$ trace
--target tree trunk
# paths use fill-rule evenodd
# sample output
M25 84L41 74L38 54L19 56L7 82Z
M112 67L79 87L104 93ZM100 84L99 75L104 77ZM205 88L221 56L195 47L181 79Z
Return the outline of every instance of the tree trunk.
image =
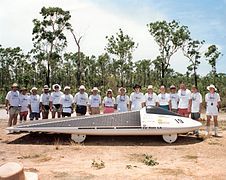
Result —
M198 83L197 85L197 79L196 66L194 66L194 75L195 85L197 88Z
M77 53L78 57L77 66L77 73L76 78L77 82L77 86L78 88L81 84L81 56L80 47L78 44L78 49Z
M161 76L161 85L164 85L165 79L164 80L165 76L165 70L164 63L160 64L162 65Z

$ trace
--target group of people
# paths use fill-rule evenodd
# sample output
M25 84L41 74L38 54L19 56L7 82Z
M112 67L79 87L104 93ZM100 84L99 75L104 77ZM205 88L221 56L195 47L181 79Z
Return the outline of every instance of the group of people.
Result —
M191 91L187 89L184 83L181 83L178 91L175 85L170 86L170 92L167 94L165 86L160 86L158 95L155 93L152 85L148 85L146 94L141 93L141 86L137 84L133 87L133 91L129 96L126 92L126 88L122 87L118 88L118 95L114 99L112 89L108 89L104 98L102 99L99 93L99 89L95 86L92 90L92 94L88 96L85 86L81 85L78 92L74 96L71 94L69 86L64 87L63 92L61 90L61 86L58 84L53 84L52 93L46 84L43 88L43 94L38 95L36 86L30 90L30 94L28 93L27 88L22 88L18 92L18 85L14 83L11 90L7 93L6 100L6 109L9 114L8 126L16 125L17 121L17 117L19 113L20 122L27 120L28 112L30 120L38 120L41 112L43 119L48 119L50 111L53 118L58 117L70 117L74 110L75 109L77 117L78 116L86 115L88 111L90 115L99 114L103 106L103 113L125 112L131 110L139 110L145 106L157 106L189 118L190 114L192 119L199 120L202 107L202 96L195 85L191 87ZM217 119L220 102L220 97L214 84L207 87L209 92L205 95L207 122L207 128L206 130L209 135L210 131L210 121L213 116L214 122L214 129L215 135L218 135L218 124Z

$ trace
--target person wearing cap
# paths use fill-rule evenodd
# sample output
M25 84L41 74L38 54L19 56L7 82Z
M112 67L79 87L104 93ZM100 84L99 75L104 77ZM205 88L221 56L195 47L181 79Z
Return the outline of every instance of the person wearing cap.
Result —
M52 113L52 118L55 118L57 112L57 117L60 118L61 116L60 101L60 99L63 94L61 91L61 86L59 84L55 84L51 87L53 87L53 91L50 96L50 110Z
M8 92L5 99L5 105L7 113L8 114L9 114L8 126L10 127L10 126L18 124L17 123L17 118L20 111L20 102L19 95L18 86L15 82L11 87L11 91Z
M218 136L218 111L220 107L220 101L221 103L220 96L216 91L217 91L216 87L212 84L206 88L210 91L205 95L206 108L207 124L206 130L206 134L209 135L210 133L210 121L213 116L214 124L214 130L215 136Z
M61 106L60 106L62 114L62 117L71 117L71 115L73 112L74 106L73 97L70 93L70 88L69 86L65 86L64 90L64 94L61 96L60 101Z
M97 87L95 87L92 89L92 93L89 97L88 105L89 109L89 112L91 115L100 114L101 98L102 97L98 94L99 90Z
M37 88L35 87L33 87L30 92L31 92L30 98L29 99L29 103L28 103L30 114L29 116L31 121L35 119L36 120L38 120L40 117L40 112L41 108L40 103L40 97L37 93Z
M145 95L145 105L148 106L157 106L158 98L156 94L153 90L153 86L151 85L149 85L147 89L147 93Z
M170 87L170 93L171 107L172 108L171 111L175 113L178 113L178 109L179 97L177 92L176 91L176 86L172 85Z
M48 85L45 85L43 88L43 92L40 97L40 101L42 113L42 119L48 119L50 107L50 96L49 89Z
M135 91L131 93L130 98L130 106L132 111L135 110L139 110L144 107L145 99L143 93L141 91L141 86L137 84L135 84L133 88L134 90Z
M27 88L23 87L24 88L21 88L19 97L20 101L21 109L20 107L20 111L19 115L20 113L19 120L20 118L20 123L22 123L22 122L27 120L28 111L29 97L27 94Z
M160 86L160 94L158 96L158 105L161 109L162 108L166 110L170 110L171 112L171 101L170 96L167 92L166 94L166 90L165 86L161 85L163 86Z
M122 88L119 88L118 93L119 93L117 97L116 98L116 103L117 111L120 112L127 112L129 107L129 97L130 96L126 95L126 89L124 87L120 87Z
M113 96L113 91L110 89L108 89L106 93L106 96L104 98L102 104L103 102L103 113L105 114L110 113L114 113L115 107L115 98Z
M86 89L84 85L81 85L79 88L79 92L76 93L74 97L74 102L76 105L76 114L77 116L81 116L86 115L87 111L88 99L88 95L85 91Z
M180 115L185 117L189 117L190 111L191 104L190 106L190 104L191 100L190 102L191 96L191 91L188 89L186 87L184 83L181 83L180 85L180 89L178 91L179 100L178 109L178 114L180 114Z

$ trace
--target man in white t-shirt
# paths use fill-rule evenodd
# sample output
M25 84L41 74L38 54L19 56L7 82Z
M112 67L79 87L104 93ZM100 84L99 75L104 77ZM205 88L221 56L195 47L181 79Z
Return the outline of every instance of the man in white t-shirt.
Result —
M181 116L188 117L189 117L190 111L191 104L190 106L190 104L191 100L190 102L191 96L191 91L187 89L184 83L181 83L180 85L180 89L178 91L179 101L178 108L178 112Z
M153 90L153 86L151 85L149 85L147 89L147 93L145 95L145 105L148 106L157 106L158 101L158 97L154 91Z
M37 88L35 87L34 86L31 90L31 94L29 98L29 103L30 119L31 121L35 119L36 120L38 120L40 117L40 108L41 110L40 103L40 97L37 93Z
M20 118L20 123L22 123L22 122L27 120L28 111L29 97L27 94L27 88L23 87L24 88L21 88L20 92L21 90L21 92L19 96L21 108L20 111L20 116L19 120Z
M172 85L170 87L170 92L171 106L172 106L171 109L172 107L171 111L175 113L178 113L178 109L179 97L176 91L176 86Z
M61 91L61 86L58 84L54 84L53 87L53 91L50 96L50 111L52 111L52 119L53 117L54 119L57 112L57 117L60 118L61 116L60 101L60 99L63 94Z
M45 85L43 88L43 93L41 94L40 101L42 112L42 119L48 119L50 107L50 96L49 89L48 85Z
M131 93L130 98L130 106L132 111L135 110L139 110L143 108L145 103L145 99L143 93L141 91L141 86L137 84L133 87L134 91L134 92Z
M214 122L214 126L215 136L218 136L218 111L220 107L220 101L221 103L220 97L218 93L216 93L217 90L215 86L213 85L211 85L206 88L210 91L205 96L206 107L207 123L207 127L206 131L208 136L210 132L210 121L213 116Z
M89 96L89 100L88 104L89 108L89 113L92 115L96 114L100 114L101 98L102 97L98 94L99 90L97 87L94 87L92 90L92 95Z
M162 85L160 88L160 94L158 96L158 105L161 109L162 108L166 110L170 110L171 112L171 101L170 96L167 92L166 94L166 90L165 86Z
M87 112L88 99L88 95L85 91L86 89L84 85L81 85L79 88L79 92L77 93L76 94L74 98L74 102L76 105L76 115L78 116L82 116L86 114Z
M17 123L17 118L18 114L20 111L20 102L19 95L18 86L15 82L11 87L11 91L8 92L5 99L5 104L7 113L9 113L8 127L13 126L11 125L16 125Z
M65 86L64 90L64 94L61 96L60 103L61 106L60 107L62 113L62 117L71 117L71 115L73 112L74 106L74 102L73 97L70 93L70 88L69 86Z
M120 112L127 112L129 107L129 97L130 96L126 95L126 89L124 87L120 87L122 88L119 88L118 93L120 94L116 97L116 101L117 111Z

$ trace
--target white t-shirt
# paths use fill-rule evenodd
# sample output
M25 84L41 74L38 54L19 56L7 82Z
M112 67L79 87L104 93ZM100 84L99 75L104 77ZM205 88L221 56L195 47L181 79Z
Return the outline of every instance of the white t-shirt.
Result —
M139 92L141 93L132 92L130 96L130 100L132 104L131 105L131 110L140 110L142 107L142 103L146 102L145 101L145 99L143 93Z
M48 93L43 93L42 95L41 93L40 101L42 104L43 105L49 105L50 98L50 94Z
M112 98L108 97L104 97L103 102L104 106L107 107L114 107L115 103L115 99L113 96Z
M178 89L179 103L178 108L183 109L187 109L189 106L189 101L191 98L191 91L187 89L185 91L180 89L179 91Z
M178 109L178 107L179 97L177 93L173 93L175 94L171 93L170 96L171 101L172 109Z
M12 106L19 106L20 105L19 92L20 91L9 91L6 96L6 100L8 100L11 107Z
M62 106L62 108L63 112L67 113L71 113L72 111L73 97L71 94L65 95L67 94L63 94L60 99L60 103Z
M168 93L162 94L161 92L158 96L158 102L160 106L162 106L169 105L170 97Z
M218 93L212 93L214 94L208 93L205 95L205 100L207 104L207 107L217 107L218 103L218 102L222 101L220 99L220 97Z
M29 104L31 107L31 111L34 112L39 113L40 111L40 96L38 95L30 95L29 100Z
M60 99L63 94L61 91L56 91L58 92L55 91L51 93L50 100L53 104L60 104Z
M76 105L87 106L88 102L88 95L85 91L82 95L79 91L77 94L76 92L76 95L74 97L74 102Z
M117 111L120 112L124 112L128 111L129 97L128 95L123 96L119 95L116 97Z
M89 98L89 105L92 107L99 107L101 103L101 97L98 93L97 95L90 95Z
M20 112L24 112L28 111L29 97L30 96L21 94L19 95L21 110L20 108Z
M156 93L153 92L152 94L147 93L145 94L145 98L146 106L156 106L156 104L158 101L158 95L157 97Z
M192 103L191 106L191 113L195 113L200 112L200 105L202 102L202 97L200 93L198 92L194 93L192 93L191 96Z

